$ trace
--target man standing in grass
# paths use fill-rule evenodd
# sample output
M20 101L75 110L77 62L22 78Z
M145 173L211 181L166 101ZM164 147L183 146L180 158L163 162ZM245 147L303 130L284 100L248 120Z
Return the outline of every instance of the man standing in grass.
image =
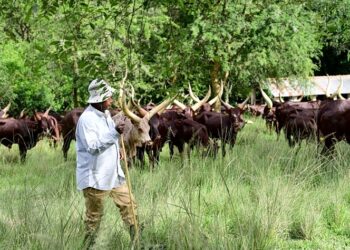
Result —
M76 141L77 163L76 176L78 189L83 191L85 199L86 215L85 219L86 233L84 241L88 248L94 244L103 214L103 201L109 195L118 208L125 224L129 226L131 237L135 234L135 222L133 219L132 208L131 204L135 204L134 198L130 197L124 174L120 164L118 140L119 135L123 133L125 124L122 122L116 125L113 121L108 110L113 101L112 96L115 91L106 81L95 79L90 84L88 89L90 96L88 100L89 105L82 114L79 119L76 130ZM136 210L136 204L133 209Z

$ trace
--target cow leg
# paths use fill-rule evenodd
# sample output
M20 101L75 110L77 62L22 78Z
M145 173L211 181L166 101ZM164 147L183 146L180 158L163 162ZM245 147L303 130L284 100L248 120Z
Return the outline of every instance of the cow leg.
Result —
M187 146L187 157L190 162L191 150L193 147L193 145L189 144Z
M21 162L24 163L26 158L27 148L25 144L19 144L20 158Z
M145 154L145 146L140 146L142 147L137 147L136 149L137 159L138 159L140 163L140 167L143 168L144 168L145 164L144 156ZM147 148L146 150L148 151Z
M335 147L335 143L336 141L334 137L333 136L329 136L325 138L325 142L324 147L322 151L322 154L327 155L331 155L334 151Z
M224 158L226 154L226 150L225 145L226 147L226 143L223 139L221 142L222 152L222 157Z
M169 145L170 159L172 159L174 154L174 143L171 141L169 141Z
M65 137L64 138L64 142L62 148L63 153L65 161L67 161L67 157L70 146L71 140L72 142L72 138L69 134Z
M219 148L218 143L216 139L214 139L213 146L213 156L216 157L218 153Z
M155 162L154 155L154 151L153 146L149 147L146 147L146 152L148 156L150 169L153 169L154 167L154 160Z

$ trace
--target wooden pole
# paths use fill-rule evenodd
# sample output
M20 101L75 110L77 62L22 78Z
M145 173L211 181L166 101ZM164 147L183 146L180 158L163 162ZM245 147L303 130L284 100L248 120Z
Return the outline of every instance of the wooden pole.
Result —
M134 203L132 197L132 189L130 177L128 170L128 163L125 149L123 133L122 135L121 133L121 135L122 154L124 159L125 165L125 174L128 188L129 192L130 201L132 210L132 214L134 222L135 232L135 236L133 240L133 246L135 242L138 244L139 240L139 230L134 207Z

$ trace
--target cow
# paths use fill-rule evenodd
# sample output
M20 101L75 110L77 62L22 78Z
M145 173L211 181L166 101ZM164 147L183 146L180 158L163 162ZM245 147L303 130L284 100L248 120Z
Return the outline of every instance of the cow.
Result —
M287 121L285 125L285 135L290 147L294 146L297 142L300 144L302 140L311 140L316 138L317 130L317 125L316 120L318 109L304 109L300 108L302 109L297 109L290 113Z
M159 160L159 156L163 146L169 140L170 152L173 153L173 146L175 145L179 150L182 154L184 143L190 143L192 148L191 140L187 137L193 137L189 135L189 130L197 130L193 126L197 125L202 126L198 123L190 125L191 122L184 123L185 128L181 131L182 130L176 130L180 133L172 133L173 136L169 136L169 130L171 126L175 129L173 122L179 118L193 120L192 115L209 99L211 92L209 88L207 95L201 100L198 99L198 102L191 106L187 106L180 102L175 99L173 100L174 104L171 109L167 109L161 114L157 114L151 118L149 122L150 128L150 136L153 144L139 146L137 149L137 158L140 160L142 168L144 165L144 156L145 152L147 152L152 169ZM148 103L145 107L142 107L137 103L133 100L132 101L133 105L136 107L140 116L143 117L151 107ZM186 133L185 138L183 142L176 141L176 137L181 136ZM168 125L163 125L166 123ZM171 142L175 141L175 143Z
M222 154L223 158L226 154L225 145L227 142L232 148L235 144L237 133L244 127L245 123L242 117L243 111L239 108L232 108L230 109L226 109L227 114L220 113L214 112L203 112L195 116L194 120L204 125L207 129L210 138L219 139L221 140Z
M349 128L350 120L350 100L325 100L321 102L317 118L318 136L318 140L321 141L321 135L324 139L324 147L322 151L323 154L327 154L334 151L335 144L337 141L344 140L348 143L350 143L350 126Z
M276 118L276 133L279 134L284 127L288 120L289 119L289 115L291 114L297 110L318 110L320 102L319 101L299 102L291 102L289 101L278 105L276 108L275 114Z
M261 105L249 105L248 108L249 113L256 117L261 116L264 114L265 106L267 105L263 104Z
M0 140L1 144L5 145L6 147L11 148L13 144L19 144L20 158L22 163L25 162L27 150L33 148L39 140L39 136L48 129L48 122L45 116L40 119L35 115L35 120L25 119L16 119L14 118L0 119Z
M122 112L112 117L112 118L116 124L120 121L125 121L125 127L123 136L125 143L125 148L127 153L127 157L130 163L135 157L137 153L137 147L140 147L144 144L149 145L153 143L149 134L150 130L149 122L153 116L165 109L176 97L171 98L164 101L158 105L154 107L149 111L145 111L145 113L141 117L135 114L130 110L126 104L125 99L125 95L122 95L121 101L122 107Z
M47 127L46 131L44 131L46 136L48 136L53 139L55 146L60 139L60 132L59 125L57 119L53 116L49 114L50 108L44 112L35 112L35 116L37 120L42 120L43 118L45 123L47 120Z
M66 114L61 121L60 124L62 130L63 144L62 149L63 155L65 160L67 160L68 151L70 147L71 140L75 140L75 132L77 123L80 116L83 112L85 108L75 108Z
M184 146L186 142L188 145L188 160L190 157L190 149L197 145L201 145L205 147L209 146L209 138L207 130L205 126L193 120L183 116L183 119L176 119L169 123L164 124L168 129L169 140L170 158L172 158L174 153L173 146L177 147L179 152L183 159Z

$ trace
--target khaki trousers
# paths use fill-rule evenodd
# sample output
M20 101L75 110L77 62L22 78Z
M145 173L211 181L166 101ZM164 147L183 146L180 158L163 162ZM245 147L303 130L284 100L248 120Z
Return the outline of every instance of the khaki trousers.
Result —
M95 234L99 228L103 214L104 204L104 200L108 195L112 198L114 203L119 210L123 220L125 224L129 226L135 224L133 217L132 211L131 200L132 199L134 206L134 210L136 214L136 205L133 195L131 198L129 195L128 187L125 183L121 186L110 190L98 190L90 187L83 190L84 198L85 196L86 216L85 221L86 230L87 234Z

